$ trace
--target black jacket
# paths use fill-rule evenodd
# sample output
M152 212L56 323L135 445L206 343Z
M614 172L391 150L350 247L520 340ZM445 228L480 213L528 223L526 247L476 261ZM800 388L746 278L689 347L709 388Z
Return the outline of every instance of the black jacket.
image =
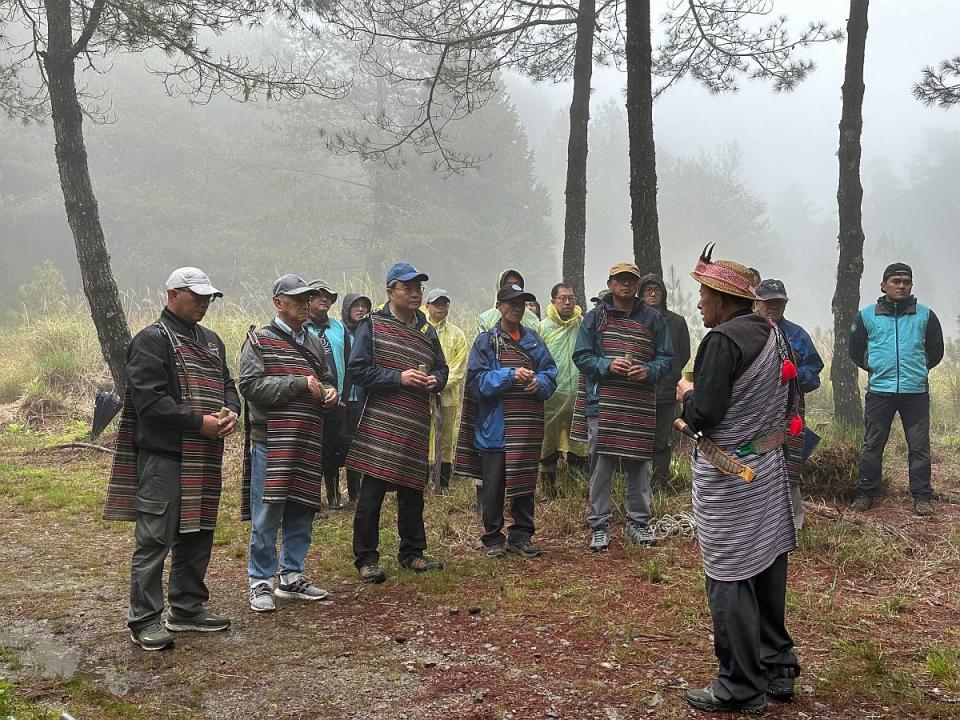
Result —
M183 430L199 430L203 417L183 404L172 345L154 323L139 332L128 347L126 366L127 389L131 396L137 416L135 444L140 450L175 459L180 457ZM221 357L225 394L224 405L239 414L240 402L236 387L225 361L226 355L223 343L216 333L199 325L186 322L165 308L162 312L159 320L172 331L190 338L194 338Z
M656 397L658 403L675 402L676 394L676 386L691 355L690 337L686 319L681 315L668 309L666 287L659 275L653 274L648 274L641 280L640 289L641 297L644 286L652 284L659 286L663 295L663 306L659 311L666 323L669 331L674 357L669 371L658 380L656 386Z

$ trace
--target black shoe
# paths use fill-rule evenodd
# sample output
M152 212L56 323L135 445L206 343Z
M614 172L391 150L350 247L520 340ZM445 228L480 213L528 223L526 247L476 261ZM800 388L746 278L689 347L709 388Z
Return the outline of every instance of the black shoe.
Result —
M721 712L747 714L761 714L766 710L767 706L766 696L762 694L748 701L740 702L720 700L714 694L712 686L701 689L691 689L686 692L686 701L695 708L707 712Z
M527 539L519 542L512 542L508 541L506 545L506 551L515 554L530 558L537 557L541 555L542 550Z
M793 667L783 667L777 669L772 675L766 691L767 696L773 699L781 701L790 701L794 699L795 695L795 678L799 672Z
M486 557L491 559L503 557L507 551L503 543L489 546L484 546L483 551Z
M330 511L338 511L345 510L346 506L339 497L335 499L330 501L329 506Z

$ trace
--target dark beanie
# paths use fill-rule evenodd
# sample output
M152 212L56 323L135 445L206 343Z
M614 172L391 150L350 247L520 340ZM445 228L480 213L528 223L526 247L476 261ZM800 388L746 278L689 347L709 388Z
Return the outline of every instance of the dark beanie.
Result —
M906 263L897 262L889 265L884 271L883 276L883 281L886 281L890 277L896 275L906 275L912 278L912 268Z

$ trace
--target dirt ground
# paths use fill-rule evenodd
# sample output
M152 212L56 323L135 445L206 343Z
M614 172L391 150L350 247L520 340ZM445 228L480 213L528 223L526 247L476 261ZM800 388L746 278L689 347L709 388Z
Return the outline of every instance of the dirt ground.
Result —
M472 489L465 485L449 496L428 496L429 550L448 564L443 572L422 577L398 569L395 559L395 503L384 504L382 533L387 584L361 586L350 563L350 513L330 513L319 519L307 566L316 582L331 591L332 603L279 602L276 613L256 615L247 606L245 562L246 526L236 518L236 489L227 491L208 579L211 608L234 618L230 632L179 635L173 650L147 653L132 645L125 625L132 527L98 520L108 456L94 451L60 451L47 438L0 441L0 673L8 681L7 702L19 719L66 711L76 718L376 718L384 720L550 718L600 719L710 717L686 707L682 689L706 685L716 668L697 548L690 539L671 538L652 549L627 548L618 534L610 552L596 556L587 551L586 504L577 497L538 505L540 560L486 560L474 549L479 528L470 507ZM770 702L769 717L802 718L960 717L960 504L939 502L933 519L915 518L901 478L878 507L866 514L851 513L844 505L808 501L808 521L790 565L788 620L803 667L798 699L789 704ZM960 492L952 463L937 462L934 481L939 490ZM687 494L657 494L657 510L676 513L690 504Z

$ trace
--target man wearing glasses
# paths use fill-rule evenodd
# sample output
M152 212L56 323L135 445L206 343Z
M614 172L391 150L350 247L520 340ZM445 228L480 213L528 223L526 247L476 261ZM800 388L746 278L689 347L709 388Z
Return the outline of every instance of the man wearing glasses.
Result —
M388 489L396 489L398 506L399 564L417 573L441 569L443 564L425 556L426 536L423 518L424 492L428 474L431 419L431 396L442 392L448 380L448 366L436 331L419 308L423 297L422 282L430 278L408 263L400 262L392 266L386 276L387 303L362 320L356 330L348 368L353 383L362 390L363 411L346 463L347 468L363 474L354 521L353 547L356 566L363 582L382 583L387 577L379 565L379 525L382 502Z
M857 365L868 372L868 387L864 403L865 432L858 476L857 496L852 506L861 513L869 509L880 487L883 454L895 413L900 414L908 447L909 484L916 515L927 516L932 514L931 462L929 432L929 395L928 372L942 360L945 351L940 321L931 309L918 303L912 292L912 268L904 263L893 263L885 269L880 287L882 294L876 304L862 309L856 317L850 333L849 355Z
M222 296L204 272L191 266L174 270L166 284L167 303L158 320L135 335L127 351L125 398L105 510L104 519L135 521L135 547L132 560L128 620L132 641L146 650L159 650L174 644L170 631L217 631L229 628L231 619L208 611L204 606L210 595L204 581L211 554L220 495L223 439L234 432L241 405L227 366L223 342L214 332L199 325L214 298ZM164 605L162 582L164 560L171 553L168 595L170 610L163 625L160 620Z
M580 371L586 378L586 415L588 426L588 446L592 455L596 454L590 485L591 512L588 521L592 533L590 548L593 552L606 551L610 544L611 496L613 475L619 463L627 474L627 485L625 538L633 545L650 546L656 543L648 529L651 513L650 470L656 422L656 381L670 369L673 356L668 327L662 317L637 297L640 281L640 272L634 263L620 262L610 268L608 279L610 295L584 317L578 336L573 358Z
M541 477L544 495L548 498L556 496L556 473L558 460L561 453L565 453L568 464L577 467L583 467L586 459L586 443L571 441L570 433L579 378L579 372L573 361L573 353L583 314L574 291L570 285L559 283L551 289L551 301L547 308L547 316L540 323L541 335L558 368L557 390L544 404L544 437L541 452Z

